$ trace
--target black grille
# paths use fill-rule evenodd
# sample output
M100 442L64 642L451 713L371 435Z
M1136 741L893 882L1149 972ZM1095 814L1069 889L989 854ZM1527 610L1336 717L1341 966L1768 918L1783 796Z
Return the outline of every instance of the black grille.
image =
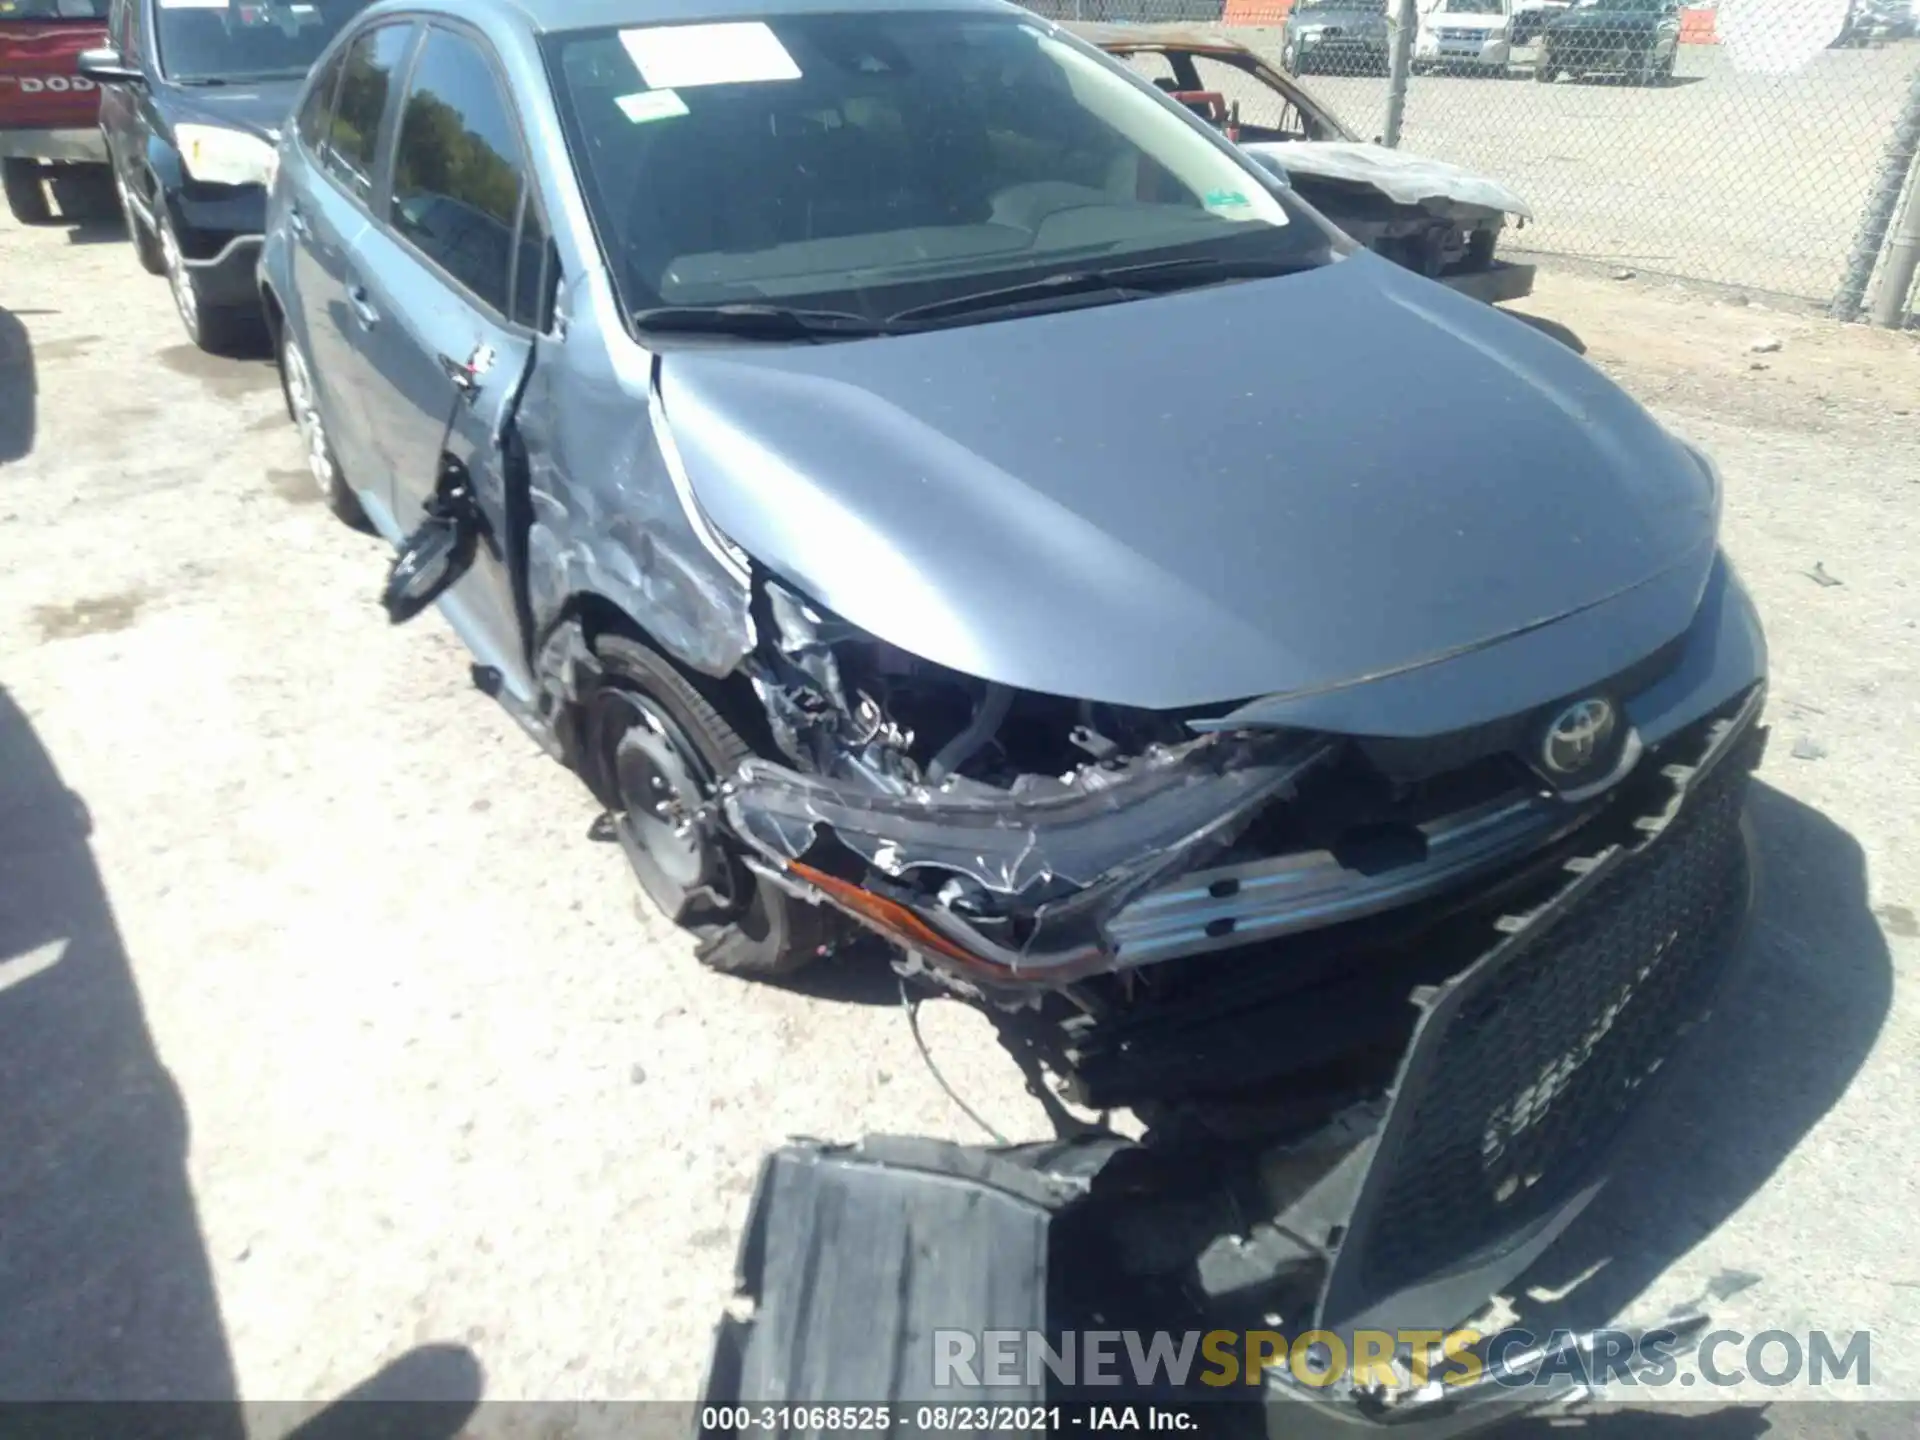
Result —
M1478 992L1464 997L1442 1033L1424 1037L1436 1046L1378 1209L1369 1220L1361 1269L1367 1291L1390 1294L1432 1272L1439 1257L1465 1257L1570 1199L1635 1108L1637 1092L1667 1057L1680 1033L1705 1007L1743 919L1749 877L1739 821L1747 777L1745 765L1724 764L1705 780L1665 833L1562 915L1527 937Z

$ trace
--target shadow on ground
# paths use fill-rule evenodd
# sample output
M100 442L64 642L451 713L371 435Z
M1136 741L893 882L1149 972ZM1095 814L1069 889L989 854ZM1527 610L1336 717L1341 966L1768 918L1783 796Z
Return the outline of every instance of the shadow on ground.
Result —
M1762 1186L1845 1092L1874 1044L1892 1002L1892 958L1869 904L1865 858L1856 840L1827 817L1769 785L1755 781L1748 807L1760 851L1759 895L1753 928L1713 1017L1679 1058L1658 1101L1633 1135L1608 1189L1527 1279L1531 1286L1557 1290L1598 1264L1601 1268L1557 1306L1534 1312L1529 1325L1595 1326L1614 1319L1678 1259L1717 1229ZM1768 1281L1762 1274L1723 1277L1722 1295ZM1710 1313L1716 1296L1701 1297Z
M190 1127L180 1092L158 1056L90 842L92 825L86 801L67 788L27 716L0 687L0 1157L0 1294L5 1297L5 1339L0 1344L0 1403L196 1401L192 1432L206 1440L244 1440L235 1374L187 1172ZM331 1440L366 1415L353 1401L411 1399L409 1435L455 1435L483 1392L479 1362L464 1348L429 1346L409 1353L299 1429L302 1440Z
M1502 305L1502 312L1557 341L1577 354L1587 354L1587 346L1581 337L1569 327L1556 321Z
M26 328L13 312L0 307L0 466L25 458L33 448L37 419L37 376L31 340Z

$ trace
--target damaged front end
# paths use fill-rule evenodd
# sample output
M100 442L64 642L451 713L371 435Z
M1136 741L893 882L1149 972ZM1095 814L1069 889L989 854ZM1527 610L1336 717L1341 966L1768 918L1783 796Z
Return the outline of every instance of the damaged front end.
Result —
M1141 1398L1197 1405L1206 1433L1460 1435L1580 1392L1589 1338L1559 1331L1542 1347L1487 1344L1477 1384L1423 1382L1408 1366L1407 1337L1474 1328L1484 1340L1531 1324L1515 1284L1592 1203L1685 1034L1714 1004L1750 909L1753 873L1742 802L1765 735L1755 724L1765 687L1758 685L1670 737L1585 827L1461 903L1416 908L1412 927L1338 927L1327 950L1264 954L1265 987L1241 968L1211 974L1150 1017L1090 1016L1080 1041L1156 1072L1141 1140L1093 1131L1048 1144L977 1149L921 1140L871 1140L856 1148L791 1145L768 1160L741 1248L739 1312L722 1327L706 1398L716 1404L855 1401L1039 1404ZM1399 1383L1349 1372L1316 1377L1285 1361L1220 1382L1220 1371L1157 1377L1146 1392L1046 1371L1019 1385L951 1365L956 1336L1041 1335L1056 1356L1093 1333L1268 1335L1283 1358L1312 1336L1337 1336L1353 1356L1363 1335L1400 1335ZM1703 1315L1665 1326L1665 1344L1699 1330Z
M1299 938L1288 974L1311 975L1315 938L1370 921L1432 923L1427 908L1547 852L1622 802L1616 786L1642 759L1642 740L1625 719L1580 784L1526 762L1545 718L1532 713L1427 740L1355 737L1240 721L1241 711L1153 712L1038 695L965 677L866 636L775 582L759 582L757 628L768 640L747 664L774 745L791 763L760 757L744 762L718 797L728 827L757 863L812 898L824 897L971 991L1066 992L1090 1014L1131 1006L1141 987L1156 990L1160 963L1229 950L1240 960L1274 942ZM1642 687L1679 663L1671 644L1610 683ZM1082 982L1123 977L1124 995L1105 1002Z
M730 829L765 860L970 986L1051 986L1136 962L1115 937L1115 920L1159 882L1227 852L1257 812L1294 795L1301 780L1331 758L1336 747L1321 737L1276 730L1195 734L1177 716L1072 702L971 680L854 633L771 582L763 588L774 646L752 673L776 743L796 764L749 759L726 787L722 802Z

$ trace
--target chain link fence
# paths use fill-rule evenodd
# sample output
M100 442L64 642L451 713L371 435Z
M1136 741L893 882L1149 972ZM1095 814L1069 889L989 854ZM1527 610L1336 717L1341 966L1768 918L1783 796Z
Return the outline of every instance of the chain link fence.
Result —
M1671 0L1028 0L1057 21L1170 27L1242 45L1286 71L1356 134L1461 165L1503 181L1529 201L1535 218L1502 246L1820 302L1851 318L1860 308L1874 263L1895 227L1920 131L1920 0L1721 0L1718 7L1683 8ZM1275 106L1273 93L1221 64L1206 84L1245 106ZM1396 31L1407 35L1404 82L1392 70Z

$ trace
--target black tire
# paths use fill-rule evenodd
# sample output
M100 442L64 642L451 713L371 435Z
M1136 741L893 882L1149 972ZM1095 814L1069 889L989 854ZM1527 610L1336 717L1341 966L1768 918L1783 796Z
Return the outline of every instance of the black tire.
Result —
M157 238L163 259L163 271L185 331L195 346L212 354L230 355L256 333L254 312L236 307L210 304L204 298L199 278L186 263L164 201L156 199Z
M70 223L79 224L111 219L120 208L111 179L103 166L59 166L52 172L50 185L62 218Z
M366 534L374 530L350 484L346 480L330 445L309 366L290 327L279 325L277 362L289 415L300 432L309 470L329 511L347 526Z
M1678 48L1677 43L1659 64L1656 72L1658 81L1662 83L1670 82L1674 77L1677 60Z
M1296 75L1303 73L1298 64L1298 49L1296 43L1290 39L1284 42L1281 57L1281 63L1283 68Z
M632 701L643 699L684 739L707 784L730 773L754 752L693 683L668 659L644 643L620 635L602 635L593 646L606 674L599 690L586 699L582 759L589 772L586 779L620 826L628 825L612 758L635 713ZM845 933L847 923L830 907L802 901L745 868L730 837L715 836L719 864L727 871L722 884L732 903L684 925L698 940L696 955L708 967L725 974L763 978L789 975L807 965Z
M1536 82L1544 84L1552 84L1557 77L1558 72L1556 67L1550 59L1543 54L1536 64L1534 71L1534 78Z
M41 166L29 159L9 158L0 162L0 186L3 186L8 209L16 221L26 226L45 226L53 221L53 210L42 182Z

